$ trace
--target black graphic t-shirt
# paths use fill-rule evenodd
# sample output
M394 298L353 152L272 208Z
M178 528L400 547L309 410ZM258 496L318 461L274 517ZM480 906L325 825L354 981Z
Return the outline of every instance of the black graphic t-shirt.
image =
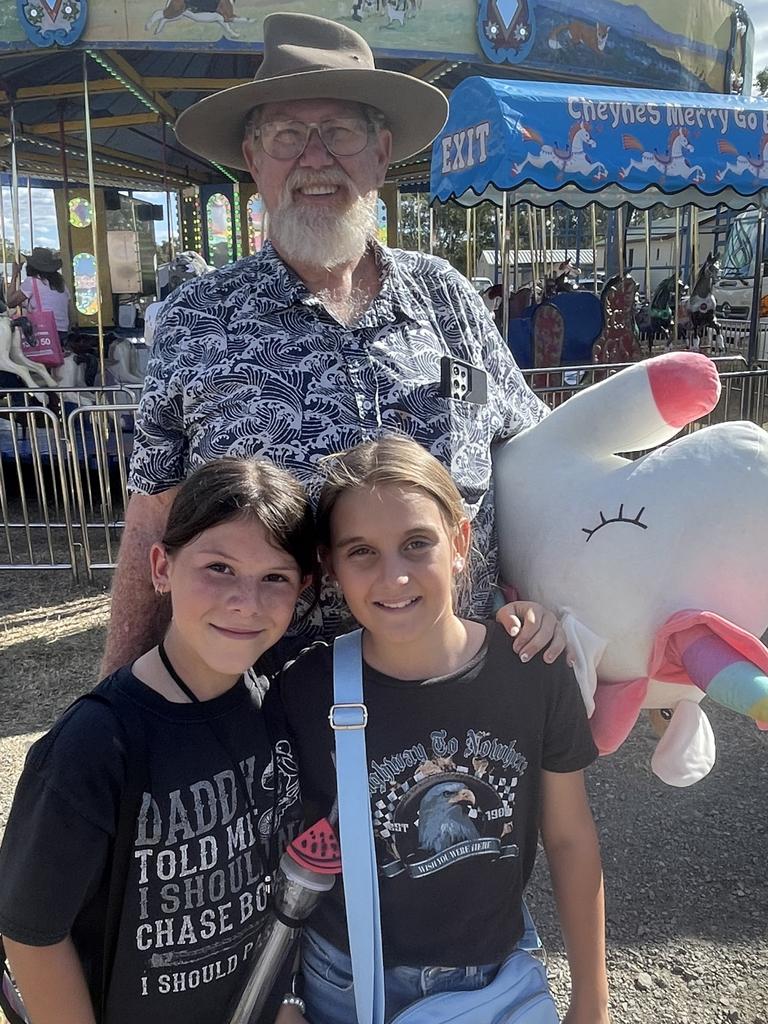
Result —
M523 934L521 899L535 860L542 770L568 772L583 769L597 757L575 677L562 658L551 667L538 658L524 665L512 651L510 638L498 624L489 622L485 644L471 662L454 675L418 682L393 679L364 665L364 699L369 715L366 737L372 817L377 846L384 958L388 966L491 964L503 960ZM281 693L298 757L306 819L311 822L327 814L337 790L331 753L335 742L326 716L332 702L332 647L316 644L285 669L281 681ZM339 949L348 950L342 885L339 881L312 916L309 924Z
M281 718L271 712L276 700L241 681L221 697L198 704L173 704L151 690L125 667L98 685L113 707L88 700L77 704L30 750L15 797L0 856L0 933L22 943L39 946L57 943L70 934L81 958L98 1016L111 850L129 777L145 791L137 815L135 835L104 1024L207 1024L220 1019L243 983L254 941L265 918L269 858L300 830L300 799L296 766L289 739L278 731ZM144 735L140 755L125 737ZM132 728L124 731L116 717L122 709ZM146 767L127 762L144 754Z

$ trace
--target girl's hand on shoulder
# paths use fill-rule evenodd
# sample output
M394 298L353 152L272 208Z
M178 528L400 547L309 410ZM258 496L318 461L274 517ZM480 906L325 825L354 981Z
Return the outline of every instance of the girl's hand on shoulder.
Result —
M566 637L558 618L553 612L537 603L528 601L513 601L503 606L496 614L496 619L514 639L513 649L520 657L521 661L526 662L544 649L544 662L552 663L566 650Z

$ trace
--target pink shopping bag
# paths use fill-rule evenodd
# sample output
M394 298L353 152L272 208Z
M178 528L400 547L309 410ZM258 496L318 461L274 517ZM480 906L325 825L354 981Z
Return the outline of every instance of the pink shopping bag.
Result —
M38 282L33 278L33 285L35 304L35 310L27 310L26 317L32 326L32 334L22 331L22 350L28 359L50 366L60 366L63 362L63 354L54 314L51 310L42 310Z

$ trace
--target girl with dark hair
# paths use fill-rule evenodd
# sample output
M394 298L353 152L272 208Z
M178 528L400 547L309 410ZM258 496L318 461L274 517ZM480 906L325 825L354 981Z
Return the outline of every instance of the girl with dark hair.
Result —
M300 830L301 816L296 761L265 681L250 669L289 627L300 592L314 580L316 561L312 515L304 489L291 475L267 462L224 458L202 467L185 482L173 502L163 540L151 548L151 568L155 590L169 596L172 618L160 645L110 676L68 710L50 732L31 747L18 787L0 855L0 930L16 981L33 1024L209 1024L221 1020L241 986L268 903L269 883L278 853ZM296 1020L292 1005L279 1009L278 1021ZM260 1021L271 1024L277 1009L274 1000Z
M24 259L13 265L7 300L9 307L23 306L30 311L49 311L54 314L57 329L62 342L67 335L74 320L71 296L64 282L61 272L62 260L49 249L36 246L26 260L26 278L20 282L21 267Z

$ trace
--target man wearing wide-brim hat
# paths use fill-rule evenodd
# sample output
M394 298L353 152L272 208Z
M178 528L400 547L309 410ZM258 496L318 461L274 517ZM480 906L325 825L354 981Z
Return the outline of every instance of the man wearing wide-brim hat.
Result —
M384 432L406 432L436 454L451 471L466 500L480 556L472 566L470 613L484 616L491 608L496 559L490 480L490 445L539 420L546 410L528 388L472 286L442 259L385 248L376 241L376 197L392 159L401 160L427 147L445 123L448 103L438 89L406 75L376 69L366 40L344 25L309 15L277 13L264 20L264 58L254 81L207 97L180 115L176 137L189 149L212 160L251 171L266 209L269 240L260 252L182 287L163 304L136 428L129 483L132 492L113 592L112 621L104 670L123 665L156 642L162 617L149 579L147 550L161 535L174 490L193 468L219 455L265 456L294 472L311 487L316 484L323 456ZM295 647L316 636L333 637L348 623L341 597L327 585L314 612L296 628Z

